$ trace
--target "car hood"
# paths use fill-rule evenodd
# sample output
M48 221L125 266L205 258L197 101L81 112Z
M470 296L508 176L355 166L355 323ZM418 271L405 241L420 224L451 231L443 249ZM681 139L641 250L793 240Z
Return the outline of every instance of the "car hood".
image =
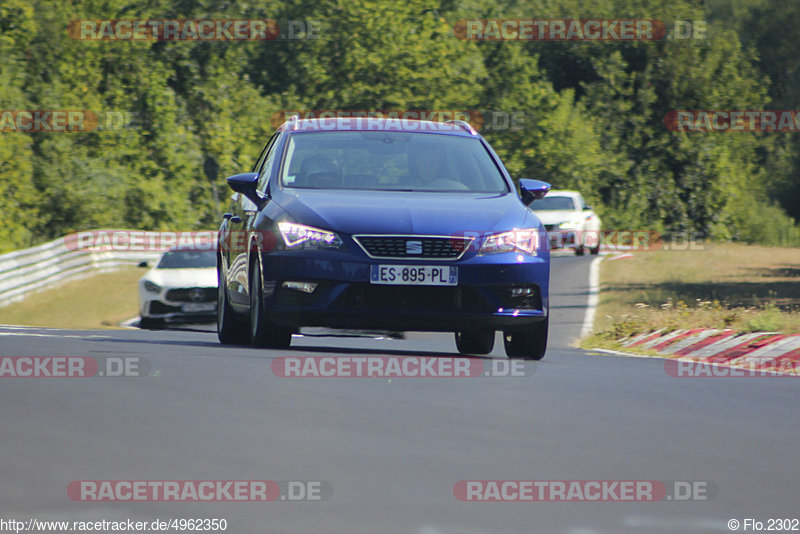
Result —
M170 288L199 287L217 287L217 277L216 268L212 267L210 268L165 269L151 269L140 281L148 280L160 286Z
M582 214L581 212L573 210L551 210L535 211L534 211L544 225L557 224L574 219L578 219Z
M305 190L299 193L286 193L281 203L288 213L298 222L352 235L362 233L452 235L461 232L474 232L483 233L525 225L536 226L536 220L515 194L444 193L368 191L331 191Z

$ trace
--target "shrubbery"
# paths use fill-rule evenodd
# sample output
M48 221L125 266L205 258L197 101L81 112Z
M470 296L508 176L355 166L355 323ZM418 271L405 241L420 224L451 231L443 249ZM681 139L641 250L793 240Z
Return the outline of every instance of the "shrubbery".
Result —
M493 110L525 116L522 130L484 132L515 176L549 179L557 188L579 188L611 229L701 232L718 238L783 245L798 245L798 229L781 208L799 213L797 139L787 135L671 132L664 124L664 115L675 109L770 109L772 97L790 99L798 83L757 52L763 48L782 57L797 58L794 36L757 23L769 9L787 9L780 0L739 0L735 10L721 0L707 13L690 0L598 0L591 5L595 17L710 21L709 39L694 40L575 42L469 41L455 37L453 23L469 18L584 18L585 3L578 0L536 0L519 7L483 0L462 6L449 2L366 0L342 3L331 0L220 6L215 1L87 0L5 0L0 6L0 101L3 110L81 109L130 113L137 118L133 128L70 134L0 132L0 253L75 231L100 227L132 227L156 230L214 228L230 197L223 178L249 168L273 129L281 110ZM65 29L72 19L259 19L320 21L317 38L285 41L152 42L80 41L69 36ZM792 4L784 18L800 14L800 4ZM770 87L765 71L778 78Z

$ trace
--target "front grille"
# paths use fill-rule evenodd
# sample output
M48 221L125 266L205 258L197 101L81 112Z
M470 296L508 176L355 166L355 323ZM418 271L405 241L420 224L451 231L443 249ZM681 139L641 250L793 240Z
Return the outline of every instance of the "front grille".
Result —
M180 302L211 302L217 299L217 288L178 288L168 290L166 294L166 299L171 301Z
M493 311L492 307L474 288L462 286L448 287L374 285L367 283L355 283L342 293L331 307L338 309L388 309L394 311L489 312Z
M412 258L450 260L460 258L467 249L473 238L456 236L417 236L413 235L399 236L359 235L361 236L353 236L355 240L368 255L374 258Z
M151 301L149 307L149 313L153 315L162 315L172 313L176 313L181 312L181 306L173 306L167 305L159 301Z

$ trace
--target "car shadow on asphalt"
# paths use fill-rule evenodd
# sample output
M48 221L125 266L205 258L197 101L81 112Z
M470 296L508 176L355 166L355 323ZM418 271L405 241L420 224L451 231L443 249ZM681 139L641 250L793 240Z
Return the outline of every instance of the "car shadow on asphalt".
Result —
M493 359L492 355L464 355L457 352L439 352L419 350L395 349L374 349L360 348L338 347L304 346L293 346L286 350L293 352L302 352L327 353L348 355L357 354L400 356L427 357L442 357L451 358L455 357L487 359Z
M301 353L305 352L349 355L353 354L424 357L436 357L451 358L456 357L488 359L492 359L492 355L463 355L457 352L449 352L403 349L378 349L358 347L310 346L303 345L299 346L291 346L286 349L262 349L246 345L224 345L216 341L203 341L168 339L148 339L116 337L88 340L97 342L156 345L169 345L185 347L204 347L218 349L222 348L228 351L262 351L265 356L270 356L274 353ZM364 336L353 336L333 335L327 337L340 338L346 337L364 339ZM314 335L313 339L319 339L326 336Z

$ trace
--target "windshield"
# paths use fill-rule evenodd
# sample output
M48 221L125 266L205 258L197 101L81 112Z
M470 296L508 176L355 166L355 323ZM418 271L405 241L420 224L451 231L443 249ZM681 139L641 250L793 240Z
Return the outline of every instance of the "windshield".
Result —
M403 132L318 132L294 134L288 143L286 161L280 174L283 186L294 188L379 190L504 193L510 191L499 170L479 139L447 135Z
M167 251L162 257L157 267L159 269L197 268L203 268L216 267L216 253L212 250L204 251L186 250Z
M547 196L534 202L531 207L535 211L575 210L576 210L574 201L572 197L562 196Z

